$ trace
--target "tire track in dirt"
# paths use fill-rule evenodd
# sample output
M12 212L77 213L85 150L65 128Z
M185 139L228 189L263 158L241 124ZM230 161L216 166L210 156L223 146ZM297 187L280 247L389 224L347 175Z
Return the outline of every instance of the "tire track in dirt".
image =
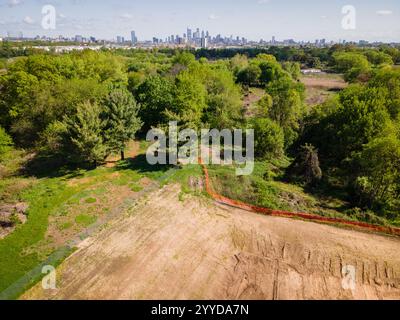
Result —
M238 209L218 206L206 199L188 196L184 201L179 201L180 185L170 185L153 193L135 208L124 213L104 230L87 241L57 269L58 275L58 290L44 291L39 284L26 293L22 298L27 299L236 299L400 299L400 239L338 228L330 226L283 218L257 215ZM355 290L345 290L342 285L342 268L348 265L354 266L356 271Z

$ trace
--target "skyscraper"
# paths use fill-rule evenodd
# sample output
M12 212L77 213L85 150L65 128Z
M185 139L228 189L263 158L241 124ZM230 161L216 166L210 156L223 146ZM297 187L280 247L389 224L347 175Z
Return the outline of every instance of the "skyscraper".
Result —
M187 28L187 39L190 41L192 38L192 30L189 28Z
M137 43L137 39L135 31L131 31L131 39L132 45L138 44Z
M202 37L201 40L201 47L203 48L207 48L208 46L208 38L204 37Z

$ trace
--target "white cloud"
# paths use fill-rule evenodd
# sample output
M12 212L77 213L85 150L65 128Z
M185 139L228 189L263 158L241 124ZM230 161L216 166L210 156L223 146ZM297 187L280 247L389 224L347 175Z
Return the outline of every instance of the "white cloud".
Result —
M61 13L57 16L60 16L58 17L62 19L67 17L66 16L66 15Z
M266 4L270 2L270 0L258 0L257 3L260 4Z
M34 18L33 20L30 16L26 16L23 20L24 23L29 24L33 24L35 23Z
M214 14L210 14L208 18L211 20L216 20L220 18L220 17Z
M390 10L380 10L376 12L378 15L391 15L393 12Z
M125 14L121 14L120 17L120 18L125 19L131 19L134 17L132 15L128 13L123 13Z
M8 6L10 7L14 7L19 5L22 4L22 0L9 0L8 2Z

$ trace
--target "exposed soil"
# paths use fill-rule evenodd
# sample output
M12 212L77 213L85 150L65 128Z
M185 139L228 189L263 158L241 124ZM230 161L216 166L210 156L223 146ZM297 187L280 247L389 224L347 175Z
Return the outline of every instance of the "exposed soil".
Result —
M257 103L261 100L265 93L266 92L262 89L256 88L251 88L246 94L244 97L243 102L245 114L246 117L251 117L256 115L259 111L257 107Z
M58 268L57 290L43 291L40 283L23 295L23 299L330 299L400 299L400 239L349 230L308 222L258 215L241 210L218 205L206 199L197 197L185 197L185 201L179 201L180 186L171 185L155 192L140 204L113 222L95 236L84 241L78 250ZM345 289L342 285L343 279L342 270L348 265L354 266L356 273L356 290Z
M0 204L0 239L2 239L13 232L18 224L23 224L27 222L26 212L29 206L25 203L18 203L14 204Z

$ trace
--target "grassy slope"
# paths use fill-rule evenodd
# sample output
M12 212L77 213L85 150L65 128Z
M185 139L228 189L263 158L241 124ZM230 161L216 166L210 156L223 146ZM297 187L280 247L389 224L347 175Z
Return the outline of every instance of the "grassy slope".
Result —
M329 217L365 221L371 223L386 225L398 225L398 221L388 221L370 213L367 216L360 212L357 215L347 212L348 204L337 196L334 191L319 194L311 193L300 186L284 182L272 174L265 163L257 162L253 175L240 177L236 176L234 167L209 166L209 172L213 188L219 193L230 198L263 207L283 210L295 212L305 212Z
M122 187L137 193L143 189L138 182L141 178L146 177L156 179L162 176L167 168L150 168L143 162L146 158L140 157L134 161L128 160L120 163L114 168L108 168L100 167L94 170L77 170L56 176L52 176L40 178L20 176L17 171L23 162L24 152L20 151L13 151L2 163L3 174L0 184L0 202L25 202L29 204L27 223L18 226L10 235L0 241L0 292L1 292L42 262L57 249L57 245L52 245L53 240L46 234L51 226L61 231L69 229L77 234L90 224L96 221L101 214L109 212L115 204L111 201L113 197L118 197ZM49 220L63 222L53 225L49 225ZM111 194L105 197L108 190Z

